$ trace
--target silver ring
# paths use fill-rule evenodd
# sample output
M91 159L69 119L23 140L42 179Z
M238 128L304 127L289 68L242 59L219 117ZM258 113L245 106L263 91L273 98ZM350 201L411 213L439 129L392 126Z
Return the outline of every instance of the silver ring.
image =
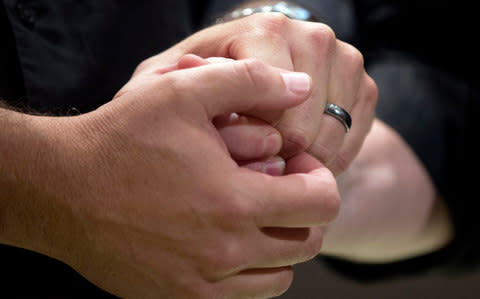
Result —
M339 106L328 102L325 108L324 113L330 115L334 117L341 122L344 126L347 132L351 129L352 121L351 117L348 112Z

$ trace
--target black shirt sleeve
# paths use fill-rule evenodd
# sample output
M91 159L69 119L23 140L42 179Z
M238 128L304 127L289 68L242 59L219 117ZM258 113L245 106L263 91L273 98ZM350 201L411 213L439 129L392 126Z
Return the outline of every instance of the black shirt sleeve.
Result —
M22 98L25 97L25 91L22 73L21 73L19 61L15 42L10 22L8 21L3 2L0 2L0 38L2 45L0 49L0 99L13 106L17 106L22 102Z
M185 0L169 1L146 0L142 1L21 1L3 0L2 5L7 18L2 18L1 23L6 22L1 30L8 34L9 44L16 48L17 56L7 52L3 59L18 59L19 65L12 67L21 71L24 87L23 102L34 110L61 114L74 108L83 113L90 111L112 99L114 95L129 79L135 68L142 60L159 53L190 35L195 29L197 21L192 17L200 15L203 11L200 5L203 1L194 2ZM8 84L0 82L2 91ZM15 78L16 83L22 81ZM5 72L1 69L2 77Z

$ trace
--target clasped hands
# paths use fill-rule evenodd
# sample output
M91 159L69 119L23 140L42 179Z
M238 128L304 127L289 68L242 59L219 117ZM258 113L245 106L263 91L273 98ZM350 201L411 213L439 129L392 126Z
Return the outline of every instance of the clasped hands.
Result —
M258 14L250 17L205 29L162 53L143 62L113 100L93 112L75 118L82 138L90 140L83 151L96 154L83 157L84 172L78 172L87 184L76 196L72 210L78 211L78 220L88 236L82 243L83 251L61 258L98 286L123 297L150 298L265 298L280 295L290 286L293 276L292 265L311 259L320 252L325 225L333 220L338 212L340 201L334 176L346 168L359 150L373 120L377 93L375 84L365 71L361 54L353 47L336 39L332 30L324 24L295 21L278 14ZM327 101L341 106L351 114L354 124L348 133L339 121L323 113Z
M325 165L336 175L344 171L355 157L373 122L378 91L375 83L365 71L363 56L356 48L337 39L333 30L325 24L292 20L280 14L258 14L248 18L212 27L200 32L165 52L146 60L137 69L133 77L153 71L166 72L174 69L180 58L186 54L194 54L203 57L223 57L237 60L248 59L255 59L285 71L303 72L310 76L313 84L310 97L307 101L288 111L260 113L249 113L249 115L266 121L275 127L276 132L269 131L265 136L273 135L270 139L281 136L283 141L279 155L286 159L306 151ZM241 142L240 133L230 128L226 135L224 127L234 125L225 116L216 119L216 124L234 158L239 161L258 157L259 153L252 151L257 143L253 138L246 142ZM325 117L324 110L327 101L342 107L350 113L355 123L351 131L346 136L344 128L339 122L331 117ZM180 62L180 69L209 63L191 59ZM246 133L254 134L253 130L248 126ZM226 62L214 58L213 62ZM162 69L167 64L170 68ZM231 139L236 139L234 145Z

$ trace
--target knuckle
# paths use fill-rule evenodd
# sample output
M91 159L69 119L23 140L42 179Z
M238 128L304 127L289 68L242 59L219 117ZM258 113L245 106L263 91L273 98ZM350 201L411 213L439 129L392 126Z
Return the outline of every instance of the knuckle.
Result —
M257 208L256 203L244 191L234 187L228 189L232 192L226 195L227 191L220 191L221 196L212 206L214 217L219 224L224 230L229 231L241 230L246 225L254 219Z
M159 83L160 81L162 86L168 86L168 91L170 95L174 98L179 99L183 99L185 95L185 89L186 91L185 85L186 85L184 81L183 80L179 80L174 76L170 74L167 74L159 78Z
M364 67L364 57L362 53L355 47L352 45L345 43L343 43L342 52L342 59L344 63L344 64L350 66L354 71L365 68Z
M248 59L244 60L242 65L246 74L255 82L258 76L261 76L263 72L264 72L266 68L266 64L264 63L260 60L255 58L250 58L252 59Z
M225 256L224 266L226 266L226 270L230 272L234 271L241 268L246 264L245 253L245 249L237 240L229 242L223 246L223 250L219 253Z
M320 252L323 244L323 234L317 234L316 236L312 237L312 238L307 245L306 248L304 259L306 261L310 260L317 256Z
M326 222L329 223L335 220L337 217L339 213L340 209L340 202L341 204L340 196L336 187L335 189L331 194L328 201L327 200L326 209L326 210L331 212L329 214L326 218Z
M285 31L286 27L290 21L288 17L281 13L273 12L267 13L259 13L254 15L258 23L264 34L281 34Z
M338 174L342 173L346 171L350 165L351 161L352 163L352 158L350 158L348 154L344 152L345 153L340 154L335 157L335 167L336 171Z
M309 147L312 142L311 138L304 129L298 128L290 128L286 129L280 129L284 139L284 150L290 157L305 150Z
M269 78L267 70L267 65L261 61L257 59L248 59L243 61L241 65L241 72L243 72L247 80L251 86L259 92L269 87L268 86Z
M316 24L316 26L310 30L308 32L308 38L311 43L317 47L323 47L332 48L336 43L336 37L335 33L333 29L327 25L323 24Z
M269 292L274 298L283 294L289 289L293 282L294 276L292 268L281 272L276 281L273 285L272 283L272 290Z
M134 72L135 73L137 73L143 71L143 70L149 68L152 63L153 58L151 57L147 59L146 59L139 63Z
M156 67L160 67L164 65L159 61L159 56L161 55L154 55L140 62L136 67L134 71L133 76L134 76L140 73L145 73L151 71Z
M369 105L376 106L376 105L378 101L379 94L379 90L377 85L375 81L371 77L367 75L366 84L366 90L365 99Z
M239 190L234 191L236 194L232 196L233 198L232 202L230 205L230 215L237 215L237 218L243 222L250 220L255 215L256 207L254 200L252 200L248 194ZM233 187L232 190L236 190Z
M192 108L194 103L199 103L194 101L196 96L195 93L190 86L191 86L191 82L187 79L183 80L179 80L179 78L169 73L164 75L157 79L158 84L154 84L152 92L156 92L158 94L163 94L162 100L157 102L162 102L165 106L175 110L187 108ZM169 87L166 89L163 87ZM183 111L186 112L187 110Z
M324 171L322 179L324 183L321 191L323 200L318 208L322 215L323 215L321 223L324 224L329 223L336 219L340 210L340 204L341 202L336 179L334 175L331 171Z
M327 141L321 141L317 140L308 150L311 154L315 156L318 160L327 165L332 161L334 160L336 153L336 147L332 144Z
M244 266L246 262L245 257L245 251L244 247L240 245L238 241L233 239L228 240L224 240L223 242L216 242L214 248L206 249L203 254L204 258L204 262L203 269L212 269L209 271L213 271L213 276L209 279L213 281L217 279L217 277L232 273L240 269Z

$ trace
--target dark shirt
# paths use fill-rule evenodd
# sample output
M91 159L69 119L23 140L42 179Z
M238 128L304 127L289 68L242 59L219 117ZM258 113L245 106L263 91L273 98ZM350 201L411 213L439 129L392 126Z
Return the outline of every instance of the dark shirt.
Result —
M472 177L467 175L468 166L478 165L473 142L478 126L474 121L474 114L478 109L478 75L470 71L475 52L464 37L473 27L466 26L462 20L469 8L457 0L454 5L445 1L317 0L298 0L333 27L339 38L357 46L365 54L367 70L378 83L380 93L377 115L397 130L412 147L428 170L437 188L446 199L453 216L457 239L446 249L437 253L395 265L372 267L330 260L337 269L361 278L376 277L375 273L383 275L435 266L467 268L479 256L475 253L480 247L475 239L477 202ZM108 101L129 79L136 66L143 60L166 49L212 21L215 17L238 1L150 0L101 1L45 0L3 0L0 4L0 96L12 105L27 106L38 111L62 114L88 112ZM0 272L5 275L1 285L16 292L19 298L98 298L110 296L89 283L64 264L32 252L0 245Z
M20 94L22 101L33 109L63 112L67 111L73 107L82 112L86 112L111 99L113 94L128 80L137 65L144 59L162 51L189 35L194 29L193 6L196 1L152 1L148 0L106 1L20 1L4 0L4 4L9 20L2 19L3 23L9 23L1 29L3 30L10 24L15 39L14 44L18 55L3 56L2 59L17 59L20 65L23 78L23 89L19 93L10 96L15 102ZM11 38L6 44L12 44ZM18 73L18 68L13 73Z

